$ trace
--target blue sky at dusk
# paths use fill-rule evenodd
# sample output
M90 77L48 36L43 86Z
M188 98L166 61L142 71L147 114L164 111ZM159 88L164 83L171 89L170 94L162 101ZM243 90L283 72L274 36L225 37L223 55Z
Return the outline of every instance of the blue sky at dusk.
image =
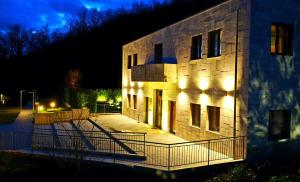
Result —
M149 4L156 1L161 1L159 0L0 0L0 31L4 31L8 27L14 24L20 24L27 28L31 27L34 28L38 28L43 25L48 24L50 29L62 28L66 25L68 20L79 11L80 8L85 7L89 9L91 8L95 8L99 11L109 9L113 9L121 7L128 9L130 8L133 2L142 2L146 4Z

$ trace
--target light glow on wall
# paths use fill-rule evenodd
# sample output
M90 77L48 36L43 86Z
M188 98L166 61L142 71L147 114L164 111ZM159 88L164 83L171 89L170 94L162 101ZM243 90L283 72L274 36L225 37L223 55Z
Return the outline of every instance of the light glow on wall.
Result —
M135 90L131 88L130 90L130 94L132 95L136 92L133 91Z
M142 82L138 82L138 87L141 88L143 87L144 83Z
M164 131L168 131L168 122L169 124L168 119L168 108L167 106L166 108L167 102L166 104L164 103L163 104L162 120L162 130Z
M188 100L188 95L186 93L182 92L178 95L179 101L179 103L182 105L187 104Z
M137 94L139 98L143 98L143 90L141 89L139 89Z
M153 112L154 111L150 110L148 112L148 124L151 126L153 126Z
M230 76L229 76L225 78L223 82L223 86L225 90L225 91L229 92L227 91L233 91L234 89L234 78Z
M209 102L209 98L207 94L201 94L200 97L200 101L201 105L208 105Z
M129 80L125 79L123 85L124 87L128 87L128 81Z
M187 80L185 79L180 79L179 81L179 85L178 85L180 89L185 89L187 86Z
M199 87L203 92L203 90L207 90L209 87L209 80L206 76L206 78L201 78L200 82L199 83Z
M228 109L233 110L234 106L234 97L230 96L225 96L223 100L224 107Z
M132 81L130 84L131 87L134 87L135 85L134 81L133 83Z
M127 96L127 91L128 93L127 88L123 89L123 93L122 91L123 97L125 97Z

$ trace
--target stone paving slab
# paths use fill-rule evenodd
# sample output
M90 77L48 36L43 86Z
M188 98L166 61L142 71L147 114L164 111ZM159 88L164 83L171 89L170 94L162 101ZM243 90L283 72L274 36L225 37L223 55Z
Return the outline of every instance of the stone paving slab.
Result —
M90 118L98 124L105 129L109 131L131 132L137 132L146 133L146 141L149 142L155 142L167 144L186 142L187 141L183 139L170 133L162 131L163 130L155 129L151 128L150 126L144 123L139 122L133 119L127 117L120 114L114 114L110 115L106 114L102 115L103 114L98 114Z

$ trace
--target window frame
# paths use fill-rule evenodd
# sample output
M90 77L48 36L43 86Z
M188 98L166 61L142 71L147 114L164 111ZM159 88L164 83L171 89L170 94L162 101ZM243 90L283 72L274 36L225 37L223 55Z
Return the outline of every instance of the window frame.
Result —
M131 69L132 67L132 55L128 55L127 60L127 69Z
M137 95L133 95L133 100L132 98L133 102L132 109L136 110L137 108Z
M271 34L270 47L270 51L271 55L281 55L292 56L293 54L293 48L294 48L293 44L293 40L294 34L293 36L294 31L294 27L292 24L278 23L272 23L271 26ZM281 54L279 51L279 38L281 37L285 37L285 41L288 41L285 46L284 50ZM288 31L288 35L284 36L280 36L279 28L282 27L284 27L285 32L286 30ZM275 52L272 51L272 40L274 36L275 38ZM274 25L276 29L275 32L275 36L273 35L272 28ZM288 44L288 47L285 47L287 46Z
M212 106L207 106L207 110L208 124L208 131L213 132L221 133L220 132L221 116L221 109L220 107ZM211 120L212 118L210 116L210 108L218 109L217 110L218 114L217 119L218 117L217 129L216 131L214 128L210 128L214 125L211 125Z
M281 110L270 110L269 113L268 133L268 140L271 141L275 141L285 139L290 139L291 135L291 117L291 110L287 109L283 109ZM277 112L275 111L279 112L283 112L283 116L286 116L283 118L289 117L284 121L288 121L287 122L282 124L285 124L284 129L286 129L286 131L280 131L282 132L278 135L275 135L271 133L272 129L273 129L272 126L275 127L272 124L272 117L273 119L272 112ZM274 124L279 124L277 123L273 123ZM287 113L284 113L285 112ZM288 115L285 115L286 114Z
M138 64L138 54L133 54L133 66L137 66Z
M131 94L127 94L127 108L131 108Z
M200 128L201 126L201 106L200 104L190 103L190 107L191 119L191 124L193 127L197 127ZM199 114L198 118L199 120L200 121L193 120L197 118L194 118L194 114L198 114L193 112L194 111L194 107L196 107L195 110L198 110Z
M194 60L202 59L203 57L203 38L202 34L197 34L199 35L195 35L192 37L191 44L191 50L190 59L191 61ZM197 41L198 37L201 40ZM195 45L196 47L194 47ZM200 55L199 53L200 51ZM197 48L197 51L196 49Z
M208 58L220 57L222 55L221 48L221 40L222 28L221 28L208 32L208 36L207 57ZM215 52L216 46L215 44L214 46L215 42L212 42L212 35L217 33L219 35L218 38L218 52L216 55ZM212 44L214 45L212 48ZM214 54L212 54L213 52Z
M164 61L162 60L163 58L163 45L162 43L158 43L154 45L154 63L156 64L160 64ZM159 51L159 55L158 53Z

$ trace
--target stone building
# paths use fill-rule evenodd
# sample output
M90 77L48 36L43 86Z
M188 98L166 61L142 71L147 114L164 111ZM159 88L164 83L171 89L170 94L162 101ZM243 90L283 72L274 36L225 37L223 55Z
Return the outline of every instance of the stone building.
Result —
M294 142L300 135L300 56L300 1L294 0L229 0L220 4L123 46L123 67L122 71L123 81L123 102L122 114L149 125L175 134L180 137L192 141L241 136L247 136L249 152L252 148L263 147L271 150L274 144L282 142Z

